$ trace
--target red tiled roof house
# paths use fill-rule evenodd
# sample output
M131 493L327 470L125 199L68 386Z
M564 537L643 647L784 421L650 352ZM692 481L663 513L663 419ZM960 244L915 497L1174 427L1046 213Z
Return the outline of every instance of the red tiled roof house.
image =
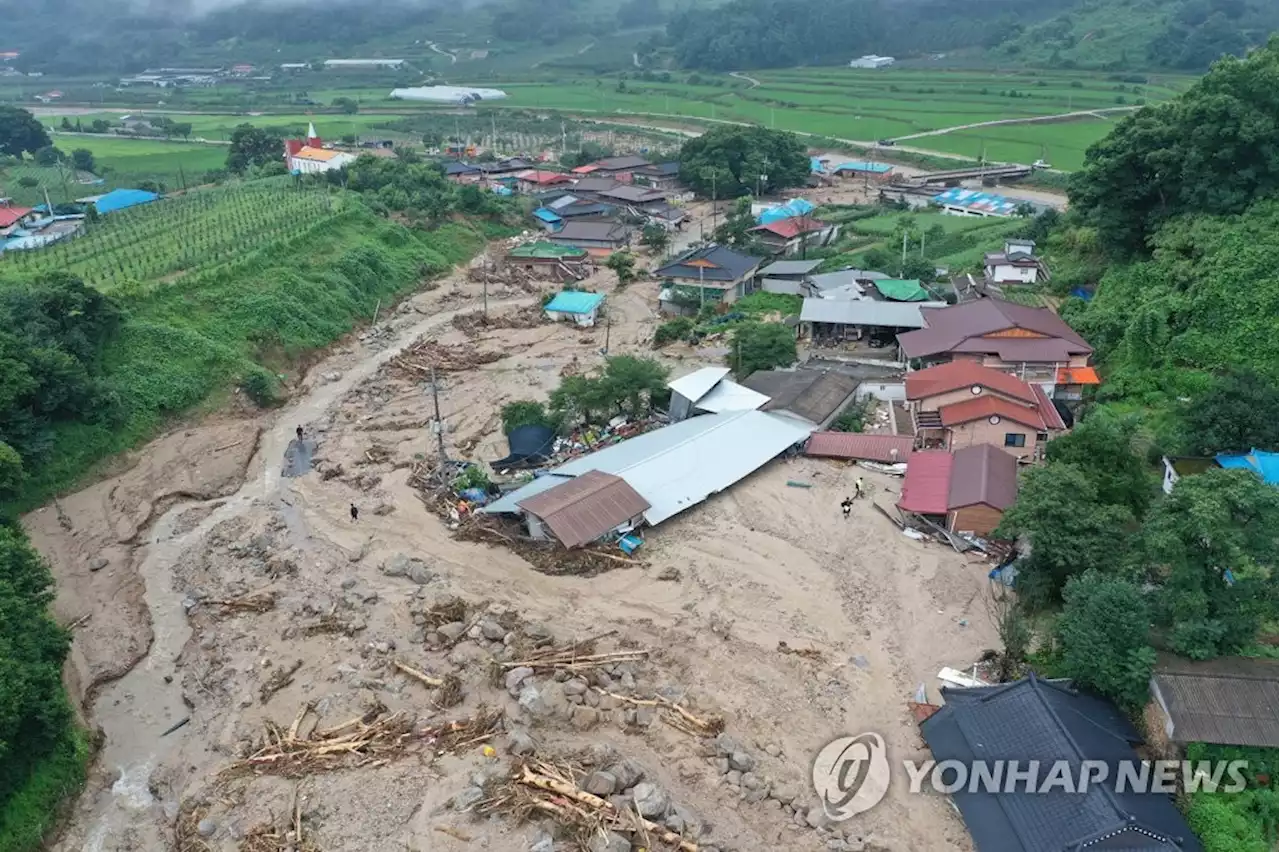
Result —
M794 216L759 225L750 229L762 245L774 254L789 255L799 252L803 247L825 245L831 241L838 233L838 226L807 216Z
M1007 373L966 360L958 360L909 373L906 378L906 395L919 446L951 450L983 444L994 445L1019 458L1040 458L1047 442L1068 428L1042 386L1022 381Z
M1030 383L1042 385L1057 398L1079 399L1083 385L1099 383L1096 373L1088 364L1093 348L1053 311L995 299L982 299L944 308L920 308L925 327L899 334L898 342L905 360L925 366L951 361L965 360L1008 373Z
M909 457L898 506L903 511L920 515L952 532L971 532L986 537L997 527L1005 511L1013 504L1017 493L1017 462L1012 456L987 443L952 452L933 450L915 452Z

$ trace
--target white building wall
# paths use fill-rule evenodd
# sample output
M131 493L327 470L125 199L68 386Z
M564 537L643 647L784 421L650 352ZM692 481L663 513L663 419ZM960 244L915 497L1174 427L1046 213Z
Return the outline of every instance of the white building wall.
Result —
M992 279L998 283L1015 282L1033 284L1038 281L1038 269L1034 267L1022 267L1005 264L998 264L992 267L988 267L988 271Z

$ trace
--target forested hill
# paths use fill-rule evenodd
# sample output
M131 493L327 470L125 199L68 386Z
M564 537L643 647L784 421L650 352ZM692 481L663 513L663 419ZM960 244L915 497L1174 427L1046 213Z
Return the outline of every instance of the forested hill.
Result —
M1039 4L1017 0L829 0L818 14L809 14L798 0L733 0L713 10L690 9L674 16L667 26L667 40L677 62L685 66L721 70L843 63L861 54L873 53L907 57L967 48L986 48L994 58L1043 67L1074 67L1118 70L1165 68L1202 71L1223 53L1242 54L1247 48L1261 43L1277 26L1277 7L1269 0L1048 0Z
M552 46L568 39L598 37L623 30L660 28L667 18L658 0L402 0L342 5L340 14L321 13L297 0L225 0L215 3L186 0L42 0L38 3L15 3L1 15L2 49L21 51L18 69L67 73L131 73L150 66L243 62L269 64L368 55L410 59L420 70L449 64L429 47L432 41L448 47L507 48L517 45Z

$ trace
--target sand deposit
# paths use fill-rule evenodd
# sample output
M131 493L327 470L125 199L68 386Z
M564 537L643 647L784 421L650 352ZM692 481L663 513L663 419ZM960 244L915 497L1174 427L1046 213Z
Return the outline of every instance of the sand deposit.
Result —
M507 455L497 411L511 399L545 398L567 368L599 365L606 332L549 324L453 322L478 308L481 285L462 275L404 303L381 326L354 336L311 370L293 404L259 419L217 420L174 433L139 450L131 468L24 519L59 580L58 617L77 626L68 680L104 743L91 779L54 850L324 850L328 852L627 850L935 850L971 848L964 826L942 798L908 795L902 781L878 807L846 823L828 824L807 779L814 754L836 735L882 733L896 761L925 753L906 702L945 665L965 665L997 642L985 615L986 567L937 544L908 540L863 499L846 521L837 506L860 474L872 485L872 499L891 504L901 481L813 459L775 461L744 482L647 533L642 567L625 566L590 577L536 572L510 549L457 540L411 484L414 469L435 453L431 388L416 364L449 363L436 377L450 455L484 462ZM641 281L608 298L610 353L644 353L656 325L656 283ZM296 425L304 425L310 473L281 476ZM537 297L517 289L488 294L491 314L526 312ZM671 365L676 375L709 362L692 354ZM607 270L587 283L612 292Z

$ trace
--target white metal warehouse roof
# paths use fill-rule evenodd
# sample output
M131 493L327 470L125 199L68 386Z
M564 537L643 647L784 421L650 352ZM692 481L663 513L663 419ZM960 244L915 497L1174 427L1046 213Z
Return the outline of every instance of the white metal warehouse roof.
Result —
M593 469L619 476L652 505L643 515L650 525L656 525L697 504L746 477L795 444L806 440L815 427L789 418L759 411L735 411L694 417L616 444L568 463L552 471L557 476L577 476ZM488 513L517 512L519 502L530 496L531 489L546 490L546 484L535 481L480 510Z
M839 300L815 298L805 298L800 319L805 322L818 322L851 325L863 325L919 329L925 326L920 307L945 307L945 303L931 302L915 302L911 303L865 300Z

